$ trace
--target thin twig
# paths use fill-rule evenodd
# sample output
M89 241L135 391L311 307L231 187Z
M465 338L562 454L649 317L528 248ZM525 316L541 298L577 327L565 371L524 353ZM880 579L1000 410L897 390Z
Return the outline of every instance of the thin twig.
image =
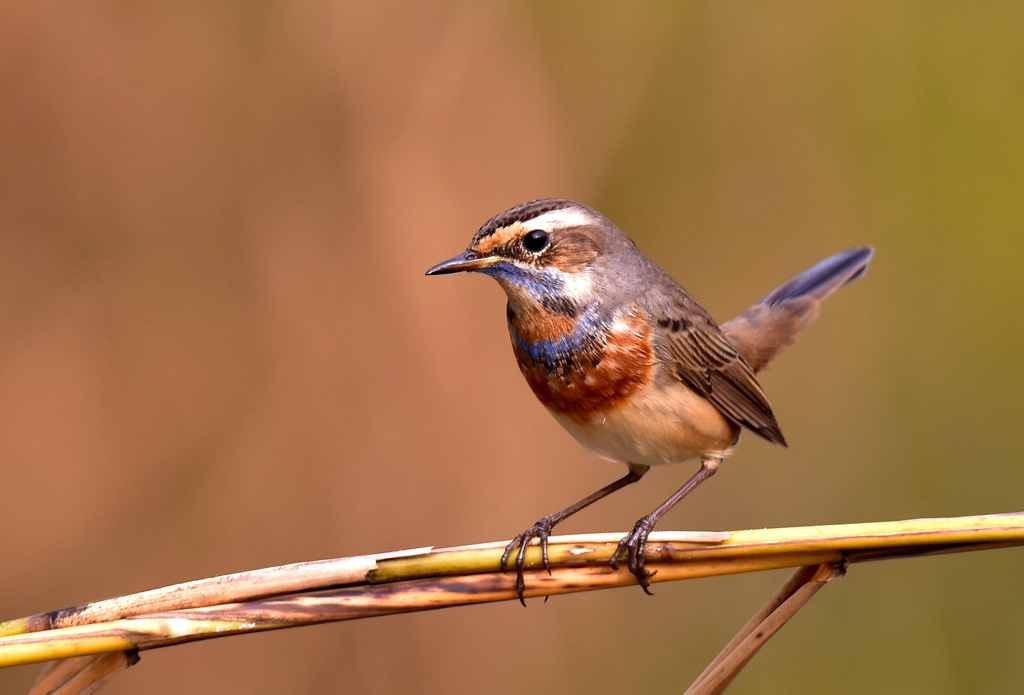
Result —
M846 563L800 567L788 580L748 622L690 686L684 695L720 695L767 641L828 582L844 575L846 570Z
M117 674L138 662L139 658L136 652L112 652L99 655L76 657L48 664L41 673L28 695L91 695Z

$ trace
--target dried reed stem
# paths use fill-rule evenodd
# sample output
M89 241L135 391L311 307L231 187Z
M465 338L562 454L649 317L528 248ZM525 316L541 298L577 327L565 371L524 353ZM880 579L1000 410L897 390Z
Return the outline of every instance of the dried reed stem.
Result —
M516 598L513 574L501 571L499 560L505 542L441 549L424 548L401 552L293 564L201 580L95 602L0 623L0 667L101 654L121 655L110 659L75 660L45 672L32 695L84 693L132 663L138 651L197 640L265 630ZM835 567L862 561L1024 545L1024 513L983 516L727 532L661 532L652 534L646 552L647 566L656 571L654 582L790 567ZM636 585L627 569L611 570L607 560L622 534L553 537L550 541L551 575L540 569L540 549L533 545L528 551L527 597ZM719 693L762 645L829 577L800 570L695 682L693 693Z

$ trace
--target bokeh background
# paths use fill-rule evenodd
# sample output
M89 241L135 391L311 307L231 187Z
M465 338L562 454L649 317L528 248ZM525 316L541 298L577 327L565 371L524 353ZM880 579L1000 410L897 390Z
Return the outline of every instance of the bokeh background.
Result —
M1024 7L1020 3L872 2L293 2L61 3L32 0L0 5L0 360L1 618L8 618L199 577L307 559L506 538L622 472L587 455L537 404L517 371L507 340L501 289L484 277L424 278L425 268L458 252L488 217L525 199L554 195L580 199L609 215L721 320L735 314L793 273L848 245L872 243L878 254L868 276L831 299L821 320L762 379L791 445L784 451L749 436L718 476L667 518L662 528L724 529L876 520L1020 510L1024 443ZM360 693L681 692L785 577L778 573L660 585L653 599L634 589L410 615L208 642L152 652L105 693ZM1024 552L1004 551L860 566L823 593L773 640L729 692L1020 693L1024 679ZM683 466L662 470L564 525L566 532L626 530L693 472ZM24 692L38 668L0 671L0 692Z

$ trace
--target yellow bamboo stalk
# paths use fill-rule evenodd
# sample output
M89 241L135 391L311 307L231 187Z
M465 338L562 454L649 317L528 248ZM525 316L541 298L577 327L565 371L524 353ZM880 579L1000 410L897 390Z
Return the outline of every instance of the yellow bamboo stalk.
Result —
M501 573L499 560L504 542L444 549L426 549L297 564L201 580L0 623L0 667L92 654L150 649L188 641L293 626L516 598L513 573ZM726 532L661 532L652 534L645 558L656 582L776 568L817 565L1024 545L1024 513ZM606 561L622 534L553 537L550 542L551 575L540 569L539 547L528 549L527 597L635 585L635 579L623 568L612 570Z

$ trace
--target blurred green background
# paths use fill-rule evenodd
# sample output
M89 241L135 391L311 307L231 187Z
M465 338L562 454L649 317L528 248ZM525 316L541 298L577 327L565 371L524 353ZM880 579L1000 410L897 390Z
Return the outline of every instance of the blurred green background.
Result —
M851 244L875 244L878 256L864 279L831 298L820 321L761 378L791 446L785 451L748 436L718 476L664 520L664 529L733 529L1021 510L1024 395L1024 6L1019 3L395 2L6 3L0 7L0 471L3 494L1 619L210 575L313 558L502 539L622 473L588 455L536 403L513 363L498 285L482 277L424 278L425 268L462 250L480 223L516 202L549 195L577 198L606 213L723 321L797 271ZM681 692L783 579L780 573L659 585L653 599L634 589L387 618L208 642L149 653L104 693L360 693ZM818 596L750 665L729 693L1019 693L1024 682L1024 552L1006 551L862 565ZM627 530L695 469L666 468L565 524L565 532ZM39 668L0 670L0 692L24 692Z

